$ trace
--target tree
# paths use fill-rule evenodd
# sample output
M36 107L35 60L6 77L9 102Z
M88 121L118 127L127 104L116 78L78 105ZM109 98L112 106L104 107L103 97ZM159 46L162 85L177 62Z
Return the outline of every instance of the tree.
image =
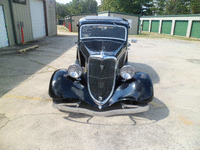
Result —
M191 0L191 6L190 4L191 10L191 12L194 14L200 14L200 1L198 0Z
M153 2L153 6L151 8L152 14L155 15L163 15L165 11L165 8L166 0L154 0Z
M102 0L102 6L101 7L102 11L116 11L117 7L116 6L115 0Z
M68 15L75 15L87 13L97 13L97 9L98 9L96 0L72 0L72 2L65 4L67 5L56 3L56 10L57 18L62 18Z
M70 5L69 11L70 9L70 14L72 15L76 15L86 13L97 13L97 4L96 0L74 0L68 4Z
M57 18L62 18L68 15L69 15L69 11L67 7L67 5L61 4L60 4L56 2L56 10Z
M91 13L97 13L97 9L98 9L96 0L85 0L85 5L86 11L84 12Z
M166 10L165 14L170 15L186 14L189 14L190 12L190 0L170 0L172 1L167 1L166 4Z
M102 3L102 11L109 11L118 12L129 13L141 15L147 14L145 15L151 14L150 7L152 7L152 0L103 0Z
M141 14L144 15L152 15L152 10L151 9L153 6L153 0L141 0L142 2L141 3L142 7L142 11Z

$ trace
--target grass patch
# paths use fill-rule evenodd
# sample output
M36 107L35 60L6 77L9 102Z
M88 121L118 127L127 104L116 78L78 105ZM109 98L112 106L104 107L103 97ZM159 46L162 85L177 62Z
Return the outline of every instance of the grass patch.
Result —
M200 39L199 38L195 38L189 37L191 38L179 36L174 35L174 36L166 34L162 34L154 33L151 32L151 33L143 31L141 31L143 32L137 35L129 35L130 39L132 37L138 37L153 38L158 38L173 39L185 40L190 41L200 41Z
M61 25L57 25L57 30L64 32L69 32L69 30L65 27Z
M67 30L67 28L61 25L57 25L57 30L61 32L69 32L68 28ZM69 33L77 33L78 35L78 32L71 32Z

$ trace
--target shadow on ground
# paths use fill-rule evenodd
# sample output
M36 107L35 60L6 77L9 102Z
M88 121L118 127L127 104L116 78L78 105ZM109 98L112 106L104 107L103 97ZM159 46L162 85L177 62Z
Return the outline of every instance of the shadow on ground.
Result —
M55 60L74 46L75 46L75 42L77 41L77 36L75 35L61 35L63 36L56 35L58 36L47 37L43 39L28 43L30 44L28 45L39 45L39 48L35 49L35 50L23 53L17 53L20 46L8 47L0 49L0 97L4 96L3 95L11 90L27 79L39 70L46 66L50 63ZM51 67L52 71L53 71L57 68L55 68Z
M139 63L129 62L129 64L133 66L135 68L136 72L143 72L148 74L151 78L153 83L155 84L160 82L160 80L159 76L155 70L150 66L146 64Z
M69 113L68 116L66 116L63 118L67 120L73 122L86 124L99 125L115 126L122 125L135 125L139 124L142 125L151 124L157 122L166 118L169 116L169 110L165 104L161 101L156 98L154 98L152 102L149 105L149 110L146 112L141 113L137 114L118 115L116 115L105 117L101 117L98 120L99 116L92 116L83 114L73 113ZM116 121L117 118L117 123Z

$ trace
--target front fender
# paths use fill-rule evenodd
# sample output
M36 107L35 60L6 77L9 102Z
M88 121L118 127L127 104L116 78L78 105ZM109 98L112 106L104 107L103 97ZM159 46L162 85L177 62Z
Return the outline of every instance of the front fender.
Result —
M71 78L69 75L67 70L58 70L54 72L50 81L49 90L49 94L52 99L56 102L62 102L62 100L68 99L70 98L79 99L88 103L89 104L97 107L97 106L94 102L90 96L87 87L87 85L84 81L83 83L84 77L81 77L79 80Z
M109 105L111 105L117 102L124 100L130 100L136 102L137 102L144 105L148 104L148 102L152 101L154 93L153 90L153 85L151 79L148 74L141 72L137 72L133 78L133 80L127 81L123 83L119 86L116 89L114 94L110 100L109 103Z
M68 72L67 70L58 70L54 72L50 81L49 90L49 96L53 98L54 102L62 103L65 99L73 98L78 99L84 101L93 106L98 108L98 105L94 103L94 102L89 93L88 90L86 82L82 82L85 80L83 76L78 80L69 77ZM148 74L141 72L137 72L139 73L136 73L133 79L122 83L116 87L114 92L112 96L108 102L104 105L103 104L102 108L105 108L114 104L115 103L122 101L129 100L136 102L138 102L145 105L153 99L153 85L151 80Z

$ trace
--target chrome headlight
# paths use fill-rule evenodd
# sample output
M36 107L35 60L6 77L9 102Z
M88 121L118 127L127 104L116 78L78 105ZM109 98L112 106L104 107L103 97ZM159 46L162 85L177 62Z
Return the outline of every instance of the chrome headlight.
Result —
M133 78L133 77L135 74L135 69L130 65L126 65L122 67L120 71L120 74L123 79L128 80L132 78Z
M72 64L74 65L70 65L68 69L68 72L71 77L75 78L79 78L80 77L82 73L82 69L80 65L76 64Z

